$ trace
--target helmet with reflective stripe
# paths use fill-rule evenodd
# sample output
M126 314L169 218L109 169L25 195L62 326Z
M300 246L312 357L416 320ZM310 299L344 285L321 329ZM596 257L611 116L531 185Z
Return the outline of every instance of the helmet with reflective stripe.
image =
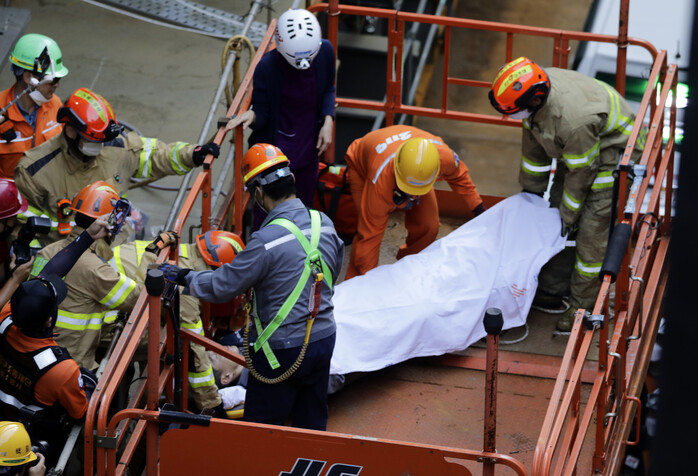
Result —
M322 32L318 21L312 13L303 9L290 9L283 13L278 19L276 31L276 47L279 52L294 68L304 70L309 68L313 60L320 50L322 39Z
M9 57L10 62L14 65L26 70L33 71L37 68L37 73L44 74L52 72L50 71L42 71L36 61L46 47L55 69L55 78L61 78L67 75L69 71L63 64L61 51L56 42L52 39L44 35L38 34L26 34L19 39Z
M545 100L550 90L550 82L548 76L542 68L527 58L520 57L501 67L493 82L489 95L490 102L495 109L504 114L512 114L529 107L531 100L537 97Z
M78 192L73 199L71 204L70 209L92 218L97 218L113 211L114 205L119 198L119 196L113 186L104 181L97 181L85 187Z
M36 454L32 451L30 438L24 426L21 423L6 421L0 422L0 466L4 467L19 466L33 461L37 459Z
M262 185L269 184L282 177L292 175L288 166L290 162L280 149L272 145L263 143L258 143L249 148L243 157L242 166L243 183L247 187L254 182L258 182ZM264 172L276 166L274 174ZM279 163L285 167L276 167Z
M411 138L403 143L398 149L394 158L394 168L397 185L399 189L408 194L415 195L424 195L430 191L439 174L440 164L439 154L436 146L426 139L422 138Z
M0 178L0 219L8 218L24 212L27 210L28 204L27 200L20 194L13 179Z
M219 267L226 263L232 262L236 255L243 250L245 246L241 238L237 235L231 232L219 230L213 230L196 236L196 241L197 247L203 258L206 263L211 266Z
M114 112L111 106L104 97L86 88L80 88L74 92L57 112L57 121L70 125L77 130L81 137L89 141L98 142L104 142L114 139L122 132L123 128L116 120Z

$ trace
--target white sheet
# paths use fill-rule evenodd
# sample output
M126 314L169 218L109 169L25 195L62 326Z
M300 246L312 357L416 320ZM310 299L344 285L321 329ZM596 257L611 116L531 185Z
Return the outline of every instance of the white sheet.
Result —
M486 335L482 322L485 310L493 306L501 309L504 319L504 329L524 325L536 288L539 269L564 247L565 241L560 235L561 226L559 212L549 207L548 202L534 195L522 193L508 198L431 245L417 255L408 256L393 264L378 267L366 274L341 283L336 288L334 297L337 338L331 365L331 374L344 374L377 370L416 357L438 355L464 349Z

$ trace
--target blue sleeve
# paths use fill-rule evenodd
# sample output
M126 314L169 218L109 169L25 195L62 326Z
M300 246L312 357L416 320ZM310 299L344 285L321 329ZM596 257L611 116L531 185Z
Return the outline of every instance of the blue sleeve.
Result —
M231 263L227 263L217 269L210 271L189 272L185 277L188 293L203 300L216 303L226 302L245 292L259 281L267 268L264 264L265 255L264 246L259 240L251 239L245 249L239 253Z
M38 276L56 275L63 279L72 268L80 257L91 245L94 241L87 231L83 231L76 239L56 254L44 267Z
M334 50L330 41L325 39L322 43L317 60L318 61L319 85L321 85L321 90L318 91L321 117L321 119L328 115L335 117L336 92L335 85L336 63Z

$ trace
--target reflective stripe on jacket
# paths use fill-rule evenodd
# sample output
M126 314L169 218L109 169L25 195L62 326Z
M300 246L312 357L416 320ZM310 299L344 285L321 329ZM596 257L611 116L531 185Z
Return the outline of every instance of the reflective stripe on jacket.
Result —
M635 115L629 104L611 86L577 72L555 68L545 68L551 82L551 89L544 106L529 119L523 121L522 156L519 180L523 188L535 192L544 192L547 187L552 158L558 159L558 173L565 171L564 189L560 207L561 216L566 223L576 223L587 194L591 190L600 190L613 187L612 173L632 131ZM641 150L644 144L642 134L635 149Z
M104 144L101 154L85 163L69 154L68 144L63 134L57 136L38 147L26 152L20 161L15 172L15 179L19 190L32 207L52 217L58 216L57 203L63 199L71 200L82 188L98 180L103 180L112 185L120 196L126 196L130 183L130 177L149 178L159 178L170 175L187 173L193 166L192 152L195 146L179 142L168 144L155 139L141 137L135 132L130 132ZM64 237L52 232L44 242L51 242Z
M24 153L28 150L37 147L62 131L63 124L56 122L57 111L62 104L59 98L54 94L52 98L37 109L35 126L29 125L16 103L6 111L7 120L0 125L0 177L13 178L15 168ZM3 108L15 98L16 84L0 93L0 108ZM12 129L16 136L9 142L5 136Z

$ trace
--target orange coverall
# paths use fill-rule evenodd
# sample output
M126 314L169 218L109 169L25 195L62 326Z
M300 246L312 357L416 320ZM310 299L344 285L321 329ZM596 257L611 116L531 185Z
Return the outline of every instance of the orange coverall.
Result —
M440 179L445 180L453 190L463 197L471 211L483 203L471 179L466 166L441 138L415 127L396 125L376 130L352 142L346 153L345 159L349 169L349 179L351 192L358 214L358 228L353 241L346 279L364 274L378 265L381 243L390 213L398 208L392 198L397 188L393 162L394 154L403 142L414 137L426 138L436 146L440 159ZM419 197L419 203L406 210L405 225L408 232L406 243L401 246L396 259L419 252L435 240L438 232L439 222L438 206L434 189Z
M15 168L25 152L41 144L62 131L63 125L56 121L57 110L62 106L60 99L54 94L52 99L38 108L35 127L30 126L18 108L17 102L6 112L7 120L0 125L0 177L13 179ZM15 85L0 93L0 107L4 107L15 98ZM14 129L16 136L10 143L1 135L10 129Z

